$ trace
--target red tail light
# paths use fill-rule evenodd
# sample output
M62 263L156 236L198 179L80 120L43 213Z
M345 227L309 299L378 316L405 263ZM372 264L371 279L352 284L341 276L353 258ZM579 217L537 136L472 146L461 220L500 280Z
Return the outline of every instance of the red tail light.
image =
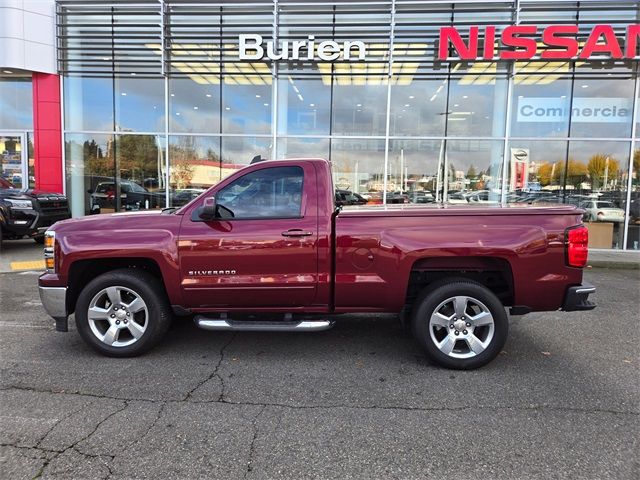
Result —
M566 239L567 264L572 267L583 267L587 264L588 250L588 230L584 225L568 228L565 233Z

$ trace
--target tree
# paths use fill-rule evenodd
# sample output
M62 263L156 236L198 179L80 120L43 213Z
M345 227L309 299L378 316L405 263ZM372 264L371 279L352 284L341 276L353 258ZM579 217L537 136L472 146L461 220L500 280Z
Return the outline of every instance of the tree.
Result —
M190 186L194 173L194 168L188 160L183 159L173 162L171 170L171 182L175 184L175 188L182 189Z
M606 188L605 180L609 181L617 179L619 171L619 162L607 154L597 153L590 158L587 167L589 175L592 185L592 189Z
M634 152L633 159L633 171L635 174L636 181L637 183L639 178L640 180L640 149L636 149Z
M151 135L124 135L117 137L115 146L118 162L118 167L122 178L130 179L142 185L145 178L159 178L161 174L158 163L158 151L155 136Z
M474 168L473 163L469 168L466 174L466 177L470 179L473 179L477 177L479 175L477 175L475 167Z
M538 179L542 187L543 186L547 186L551 184L553 180L552 176L556 175L555 174L554 169L554 164L546 162L539 166L538 171Z
M564 176L566 167L566 185L572 185L575 189L579 189L582 183L586 181L588 177L588 171L587 167L584 163L574 159L570 158L565 168L560 164L560 179ZM558 170L558 167L555 168Z

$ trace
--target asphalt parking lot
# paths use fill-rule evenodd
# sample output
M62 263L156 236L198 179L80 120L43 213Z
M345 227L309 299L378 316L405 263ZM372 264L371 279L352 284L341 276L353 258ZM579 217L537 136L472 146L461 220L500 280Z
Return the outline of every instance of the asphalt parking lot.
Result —
M466 372L448 371L431 365L393 316L342 317L333 331L312 334L225 333L200 331L189 322L174 325L167 339L151 353L136 359L110 359L95 354L84 345L74 330L57 334L39 305L35 272L0 274L0 351L2 372L0 386L0 477L5 478L293 478L424 478L497 479L540 478L639 479L640 408L638 270L592 269L585 278L598 286L598 310L585 313L551 313L512 317L509 341L496 361L481 370Z

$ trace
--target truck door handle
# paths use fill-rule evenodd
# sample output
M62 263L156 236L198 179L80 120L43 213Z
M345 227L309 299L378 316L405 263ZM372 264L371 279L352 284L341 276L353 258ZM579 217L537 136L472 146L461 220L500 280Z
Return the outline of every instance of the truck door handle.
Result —
M310 231L304 231L301 229L292 229L282 232L282 236L289 237L297 237L310 236L314 233Z

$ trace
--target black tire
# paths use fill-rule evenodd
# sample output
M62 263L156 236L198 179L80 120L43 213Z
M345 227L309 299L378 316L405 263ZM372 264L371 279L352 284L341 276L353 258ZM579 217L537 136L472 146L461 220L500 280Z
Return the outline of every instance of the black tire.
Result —
M44 235L41 236L39 236L33 237L34 241L38 244L44 245Z
M412 314L412 328L414 336L432 361L446 368L462 370L474 369L486 365L498 355L504 346L508 333L508 318L504 307L495 294L481 284L467 279L456 278L444 281L427 288L417 299ZM456 297L466 298L467 317L459 317L453 309L455 302L443 303ZM465 327L482 312L486 316L485 307L492 318L494 326L488 325ZM441 318L447 317L452 312L451 319L446 321L447 326L430 325L430 320L437 311L443 313ZM443 346L445 338L454 349L448 354L441 351L435 341L441 341ZM471 347L472 343L479 350L479 345L483 347L483 351L476 353ZM477 344L477 338L483 342ZM478 324L483 323L478 319ZM454 336L456 331L460 332ZM467 358L460 358L469 355Z
M158 344L170 326L172 316L168 300L162 283L154 276L140 269L130 268L116 270L105 273L97 277L87 284L78 297L75 312L75 320L78 331L85 342L95 350L105 355L115 357L132 357L142 354ZM106 344L98 338L92 329L88 316L88 309L94 297L107 288L116 286L131 291L141 298L145 304L144 320L144 333L131 344L124 346L115 346Z

